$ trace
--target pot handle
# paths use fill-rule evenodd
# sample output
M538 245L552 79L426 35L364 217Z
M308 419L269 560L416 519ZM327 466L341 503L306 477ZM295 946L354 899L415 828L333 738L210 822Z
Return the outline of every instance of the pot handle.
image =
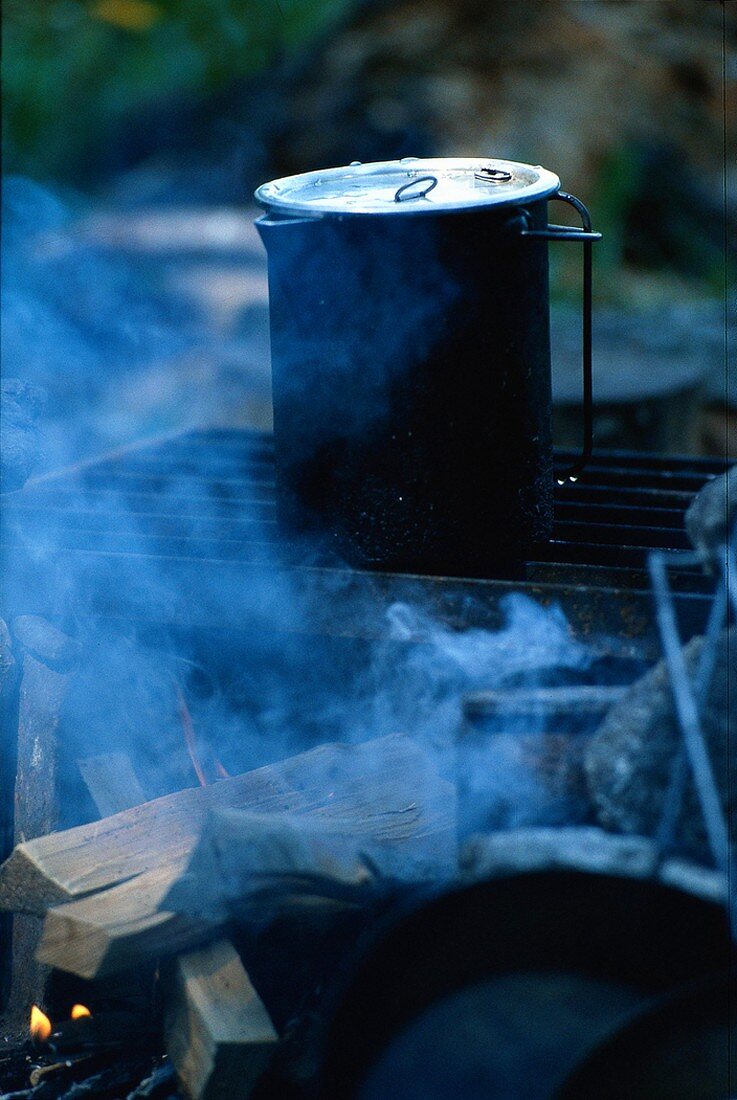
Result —
M561 201L573 206L581 218L582 228L552 224L543 229L521 229L521 236L533 239L581 242L583 246L583 308L582 337L583 395L584 438L581 457L570 467L562 472L558 480L561 485L567 479L576 480L591 458L593 442L592 334L592 243L601 239L601 233L592 231L590 213L581 201L569 193L559 191L548 198Z

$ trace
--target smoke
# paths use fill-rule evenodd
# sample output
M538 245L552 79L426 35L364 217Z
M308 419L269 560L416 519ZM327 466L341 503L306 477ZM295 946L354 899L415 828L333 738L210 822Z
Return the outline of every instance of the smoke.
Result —
M233 775L327 740L361 741L399 731L415 736L435 755L442 771L452 774L465 692L512 683L534 684L546 669L586 669L589 651L574 640L559 608L544 609L523 595L511 595L499 603L504 623L499 631L451 629L417 600L388 603L348 572L302 575L284 568L275 556L272 512L257 498L231 502L224 491L203 497L202 484L226 478L244 462L241 452L198 447L192 470L177 475L175 461L157 482L154 514L122 479L115 459L106 464L104 487L83 476L66 483L63 508L52 483L33 489L49 507L38 509L39 526L10 521L4 601L13 614L41 611L79 639L85 659L65 701L63 740L68 766L64 776L67 825L89 814L73 762L108 751L127 751L148 797L196 783L193 763L185 749L185 725L194 731L194 754L211 779L225 770ZM4 187L3 350L5 369L46 389L51 410L44 422L49 465L62 464L122 438L145 434L150 424L136 424L134 399L121 409L121 396L144 385L146 364L170 362L174 378L182 355L217 342L203 320L172 294L154 286L129 258L74 237L75 211L29 181L12 180ZM165 544L172 529L192 546L202 545L202 562L177 563L174 551L151 552L152 540ZM209 561L207 544L229 527L233 561ZM67 505L89 517L76 543L63 517ZM435 330L423 307L422 314L407 317L411 332L422 328L429 343ZM395 314L391 340L401 364L401 327ZM184 385L178 396L190 414L198 399ZM215 399L196 407L196 419L206 424ZM199 493L196 518L186 519L193 495ZM170 443L172 458L186 451L186 443ZM105 546L126 551L111 558ZM238 564L251 553L256 565ZM72 544L77 555L60 552Z
M135 219L117 235L96 223L88 205L75 196L63 200L29 179L11 176L2 180L2 290L0 345L3 375L38 386L48 394L40 468L53 469L147 435L224 418L229 404L241 396L218 386L218 374L232 375L231 358L244 349L245 366L250 369L255 347L236 348L234 337L223 340L208 314L206 297L186 294L186 280L193 266L186 211L175 212L174 227L163 223L157 239L135 231ZM186 390L171 384L173 378L186 379ZM266 372L265 362L258 382L263 392ZM207 285L208 269L199 272L201 284ZM263 339L255 340L257 354L264 347ZM161 236L167 245L162 256Z

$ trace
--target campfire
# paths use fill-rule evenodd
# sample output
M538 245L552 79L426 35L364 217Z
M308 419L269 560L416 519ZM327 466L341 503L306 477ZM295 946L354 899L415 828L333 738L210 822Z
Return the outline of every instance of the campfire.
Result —
M689 552L681 517L700 488L714 486L724 466L710 460L658 460L622 455L596 458L588 471L557 488L555 539L526 564L523 579L481 580L350 572L313 544L282 537L272 521L273 487L269 439L236 432L184 435L35 481L5 499L2 540L25 583L13 592L3 644L4 695L17 727L12 842L0 871L0 907L13 915L12 945L5 951L7 1052L0 1054L5 1089L18 1097L388 1096L407 1095L419 1052L437 1081L467 1065L523 1080L521 1095L588 1096L592 1072L622 1080L615 1042L630 1042L622 1021L655 1035L654 997L675 1034L687 1018L705 1043L720 1035L729 943L724 866L701 797L705 773L722 808L723 699L733 676L723 654L726 607L714 598L714 525L698 523L700 557ZM708 771L695 771L673 707L647 560L665 549L674 555L666 581L683 637L685 667L710 681L709 704L699 710ZM55 614L52 598L62 586L85 614ZM469 1020L484 1020L484 1054L461 1036ZM673 1051L664 1040L649 1057L660 1067ZM531 1021L512 1041L508 1027ZM46 568L52 536L55 574Z

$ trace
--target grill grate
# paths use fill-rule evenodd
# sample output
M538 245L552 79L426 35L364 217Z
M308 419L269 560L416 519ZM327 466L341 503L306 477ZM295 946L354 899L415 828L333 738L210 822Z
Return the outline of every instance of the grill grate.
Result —
M608 634L651 649L655 639L646 563L649 549L686 549L683 515L695 492L725 469L719 460L610 452L596 456L578 482L556 487L555 537L526 564L523 580L480 580L349 573L278 533L275 516L272 442L267 435L236 430L195 431L144 444L38 479L3 499L2 552L23 561L27 585L33 585L39 612L47 611L54 598L48 577L49 563L72 576L93 613L195 625L235 627L244 608L237 595L265 563L300 572L300 584L314 595L315 629L352 632L353 596L371 594L378 613L388 600L422 595L444 619L462 624L496 625L498 599L509 591L524 591L546 603L560 601L578 635ZM685 566L672 576L685 635L701 628L707 612L711 585L697 566ZM232 596L225 607L207 599L208 578L226 580ZM147 590L143 578L149 565L167 582L166 598ZM323 608L326 584L340 587L345 614ZM556 458L563 470L574 457L562 451ZM115 583L100 584L103 574Z

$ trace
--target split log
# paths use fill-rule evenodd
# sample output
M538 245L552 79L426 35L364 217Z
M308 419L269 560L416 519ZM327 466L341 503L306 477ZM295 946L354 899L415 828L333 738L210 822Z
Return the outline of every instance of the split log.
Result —
M177 952L201 943L215 934L212 927L194 919L178 915L162 908L165 897L181 871L181 864L161 869L154 869L110 889L48 910L37 954L39 961L87 979L100 978L120 971L137 969L156 960L160 956Z
M100 817L107 817L146 802L146 797L128 755L120 751L81 759L78 764L81 776L94 802Z
M80 651L78 642L42 617L35 615L23 615L15 618L12 625L14 637L24 650L49 667L61 672L74 670L79 663Z
M49 834L58 827L60 816L57 787L58 763L58 731L61 709L73 673L57 671L45 664L27 652L23 660L23 673L20 688L17 760L15 790L15 845Z
M353 834L399 844L420 837L429 846L452 844L455 810L452 784L439 779L426 753L407 737L392 736L357 745L327 744L296 756L205 788L194 788L171 794L97 822L19 845L0 869L0 908L42 914L52 905L74 900L116 885L145 872L178 863L189 856L200 833L207 811L212 808L245 808L262 813L285 812L314 814Z
M0 618L0 744L10 747L17 736L18 696L18 665L14 656L10 633L4 621ZM12 918L7 914L0 913L0 1006L5 1004L9 994L10 972L10 951ZM0 857L5 858L13 848L14 828L12 805L7 797L1 797L0 802ZM13 788L15 767L14 754L11 750L0 752L0 791L7 791Z
M170 970L164 973L164 1029L166 1048L188 1095L195 1100L211 1100L229 1096L248 1097L271 1057L278 1038L268 1014L252 985L235 949L226 940L220 940L173 960Z
M401 849L338 829L323 820L309 820L292 815L267 815L221 809L211 811L185 873L176 881L163 902L165 908L219 926L232 919L261 924L294 912L296 906L313 910L325 901L327 911L335 910L334 902L350 905L365 904L392 887L393 883L433 882L449 878L457 867L448 857L447 845L428 849L423 840L402 844Z
M159 911L160 904L178 873L175 863L170 870L147 872L98 895L52 909L47 916L37 953L37 960L54 966L56 954L62 944L69 961L69 970L85 978L102 977L111 972L135 968L142 962L150 963L159 956L163 942L174 950L201 942L207 933L197 922L174 918L172 914ZM107 806L115 806L118 811L141 803L145 800L130 760L124 753L114 753L87 759L77 762L93 799L100 813Z
M160 975L160 987L165 1009L167 1043L173 1062L190 1096L218 1095L218 1088L236 1086L240 1096L245 1082L258 1070L264 1047L258 1008L272 1033L271 1025L232 945L224 939L209 948L180 955L177 961ZM125 969L141 971L141 965L164 953L180 950L207 938L211 931L197 921L159 910L162 898L168 888L169 876L154 870L102 893L49 912L38 954L43 958L47 950L51 958L60 942L69 959L69 969L91 977ZM114 813L146 801L129 757L123 753L111 753L79 761L80 772L100 813ZM219 1013L225 1013L229 1020L224 1027ZM170 874L178 875L176 864Z
M97 824L101 840L94 839L87 826L70 832L83 833L86 842L60 848L45 847L45 873L64 867L67 883L88 882L82 862L86 857L109 872L116 886L50 909L38 955L45 963L90 978L141 965L163 954L179 951L214 935L216 928L228 918L230 908L210 912L174 914L168 900L169 888L180 878L203 828L208 808L217 800L226 805L210 809L215 817L231 814L237 820L247 815L227 807L237 796L246 807L249 789L259 812L265 804L273 815L260 815L258 827L264 840L259 858L266 859L265 850L274 850L270 832L281 819L273 810L292 809L296 832L306 820L340 838L355 866L344 863L342 890L350 884L359 892L352 898L336 897L333 852L320 852L322 883L330 879L332 896L322 896L325 911L358 899L371 868L356 862L356 852L366 849L385 875L410 860L416 877L434 877L455 872L456 862L453 787L436 776L424 753L407 739L397 737L353 747L329 745L239 778L161 799L168 816L153 802L138 809L147 812L148 829L138 838L141 818L132 810ZM315 889L315 879L294 876L274 895L277 912L294 912L296 897L304 898L305 889ZM139 862L126 861L125 824L133 831ZM121 882L120 868L140 868L145 858L150 869ZM161 821L172 821L179 831L172 836L161 828ZM261 896L262 913L273 912ZM101 851L112 861L106 868ZM76 863L65 854L76 851ZM253 825L248 838L255 840Z

